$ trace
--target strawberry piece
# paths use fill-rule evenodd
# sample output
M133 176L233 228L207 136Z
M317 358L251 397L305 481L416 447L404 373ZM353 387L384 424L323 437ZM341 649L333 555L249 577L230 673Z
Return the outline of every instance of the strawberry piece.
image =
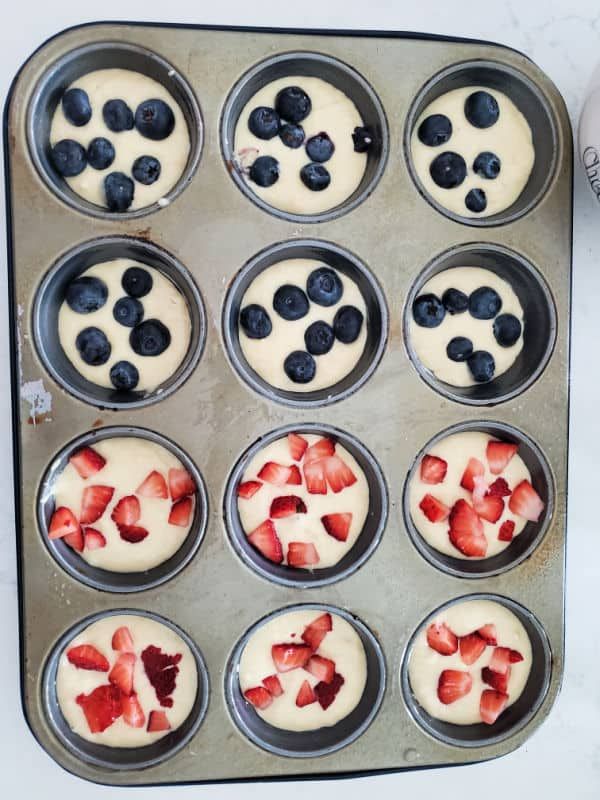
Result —
M537 522L544 508L544 504L538 494L529 481L523 479L514 489L509 501L509 507L512 512L530 521Z
M246 690L244 693L244 697L254 706L262 710L268 707L272 703L273 698L270 692L264 686L258 686Z
M470 557L484 557L487 551L487 542L481 521L471 506L465 500L461 499L455 503L450 513L449 521L450 525L449 532L450 541L460 552Z
M488 665L491 670L502 675L506 674L509 668L511 649L504 647L496 647L493 652L492 657Z
M90 732L95 733L101 733L111 725L122 715L122 701L120 689L110 684L98 686L89 695L79 694L76 698L76 702L83 710Z
M317 655L313 655L308 661L304 667L304 668L320 681L326 683L330 683L333 679L335 672L335 662L330 659Z
M62 540L69 546L78 552L83 552L85 544L83 532L80 526L75 532L65 535Z
M196 491L196 485L192 477L189 472L183 468L170 468L168 474L168 481L169 489L172 501L175 502L187 496L193 495Z
M266 520L247 536L249 542L266 558L275 563L281 563L283 560L283 552L281 542L278 537L274 525L271 520Z
M130 695L133 691L133 676L136 657L133 653L128 652L120 654L108 676L110 682L118 687L124 695Z
M493 624L487 624L478 629L477 632L481 638L485 641L486 645L495 646L497 645L497 637L496 626Z
M110 665L105 656L96 648L92 645L86 644L71 647L66 653L68 661L76 667L80 669L105 672L108 672Z
M488 494L492 496L503 497L510 496L511 491L507 482L503 477L498 477L489 487Z
M171 655L162 652L161 648L150 644L142 651L141 656L145 672L154 689L161 706L166 707L172 707L173 701L170 696L176 688L176 678L179 671L178 664L183 656L179 653Z
M480 713L482 721L487 724L493 724L505 708L509 698L507 694L492 689L482 691L480 702Z
M72 455L69 459L69 461L84 480L95 474L103 468L107 461L96 451L90 447L84 447Z
M172 729L165 712L161 710L152 710L149 715L147 731L152 733L165 731Z
M307 662L313 653L311 647L306 644L285 643L272 645L271 652L272 658L278 672L286 672L298 668L304 667Z
M325 710L332 704L339 691L345 682L343 676L336 672L330 682L326 683L322 681L316 684L314 688L314 692L321 707Z
M190 497L186 497L174 503L173 502L168 519L169 524L182 527L189 525L193 509L193 499Z
M136 693L132 692L129 696L126 695L121 698L123 717L124 721L129 727L140 728L144 726L146 720L145 715Z
M58 539L77 532L79 525L75 516L67 507L62 506L55 510L52 516L49 527L49 539Z
M239 484L237 488L237 496L245 499L249 499L255 494L259 491L263 484L259 481L250 480Z
M103 534L94 528L89 527L84 530L84 547L88 550L93 550L100 549L106 546L106 539Z
M287 438L291 457L296 461L300 461L302 458L308 446L307 440L297 433L289 433Z
M126 541L133 544L143 541L149 534L148 530L140 526L132 525L121 525L119 528L119 533L121 538Z
M473 479L474 486L472 500L473 498L473 508L479 517L493 523L497 522L504 510L504 501L501 497L487 493L487 486L483 478L478 476Z
M482 670L481 675L483 682L500 692L506 693L510 676L510 667L505 674L498 673L492 670L488 667L484 667Z
M327 482L325 474L324 463L323 459L311 462L307 464L306 459L303 468L304 477L308 492L312 494L327 494Z
M284 692L283 688L281 684L277 675L273 674L264 678L262 682L263 685L273 697L281 696Z
M290 472L286 483L292 485L302 485L302 479L301 474L299 468L295 465L291 465L289 468Z
M297 694L295 702L297 707L302 707L314 703L317 699L317 698L309 682L306 679L302 684Z
M486 648L486 643L480 635L476 632L475 632L459 638L459 648L461 660L467 665L471 665L476 662Z
M134 648L133 639L129 630L126 626L122 626L114 631L111 643L113 650L123 652L133 652Z
M352 520L352 513L334 513L322 516L321 521L328 535L332 536L336 540L345 542L347 540Z
M317 441L306 450L304 461L304 466L320 459L333 456L335 453L335 443L331 438L324 437Z
M487 443L486 454L490 470L492 474L499 475L506 467L518 450L518 444L492 440Z
M483 477L485 473L485 468L481 461L475 458L470 458L467 464L467 466L462 476L460 484L465 490L472 492L474 489L474 479L477 477Z
M300 497L293 495L276 497L271 503L270 512L270 517L274 519L283 518L297 514L307 512L306 505Z
M446 656L454 654L458 649L458 638L445 623L432 623L427 630L427 642L430 647L442 655Z
M425 455L422 460L420 466L420 478L424 483L431 484L438 484L444 481L447 471L447 462L439 457L430 455Z
M513 538L515 527L514 521L510 520L505 520L500 527L498 534L498 540L502 541L506 541L510 542Z
M438 682L437 693L440 702L446 705L454 702L465 696L471 691L472 685L472 679L469 672L458 670L443 670L440 675Z
M301 638L315 652L319 647L326 634L332 630L332 618L330 613L326 612L317 618L306 627Z
M348 465L338 456L334 455L324 460L324 469L326 478L333 492L338 493L344 489L356 483L357 479Z
M302 542L289 542L287 554L287 562L290 567L297 567L312 566L318 564L320 559L318 552L314 544Z
M258 473L258 478L263 481L278 486L282 486L289 482L292 470L291 467L283 465L270 461L265 464Z
M419 507L430 522L441 522L448 518L450 510L446 505L432 495L427 493L420 502Z
M111 518L119 528L122 526L133 526L139 521L141 514L140 504L138 498L132 495L122 497L113 509L111 514Z
M102 516L114 493L114 488L101 485L94 485L85 488L82 495L82 500L80 516L80 524L85 525L96 522Z
M148 475L142 483L136 490L136 494L146 497L153 498L160 498L167 499L169 495L167 484L164 477L160 472L153 470Z
M523 656L522 655L519 651L512 649L510 649L509 654L509 659L510 663L518 663L524 660Z

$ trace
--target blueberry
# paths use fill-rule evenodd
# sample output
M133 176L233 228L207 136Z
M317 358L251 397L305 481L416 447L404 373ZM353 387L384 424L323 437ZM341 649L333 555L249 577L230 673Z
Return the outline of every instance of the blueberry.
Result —
M153 284L153 280L151 274L146 270L140 267L133 266L126 269L122 276L121 285L125 292L130 296L136 298L140 298L145 296L151 291Z
M495 370L495 362L493 357L488 351L475 351L468 357L467 362L468 367L473 377L476 382L485 382L489 381L493 378Z
M144 155L137 158L134 162L132 168L132 175L138 182L144 185L150 185L157 181L161 173L161 164L159 160L152 156Z
M481 188L474 188L469 191L465 198L465 204L468 210L474 213L480 213L484 211L487 206L487 201L485 193Z
M331 180L331 176L326 168L320 164L310 163L301 168L300 174L301 179L307 188L313 191L321 191L325 189L329 186Z
M51 155L54 165L59 174L65 177L73 177L80 174L85 168L87 163L87 157L85 149L76 141L69 139L65 139L60 141L52 148Z
M261 306L257 304L250 304L242 309L240 313L240 324L247 336L253 339L263 339L270 335L272 328L271 320L266 310Z
M134 126L134 118L133 113L129 106L121 99L111 99L104 104L102 112L104 122L109 129L114 132L121 132L127 130L132 130Z
M90 143L88 147L87 154L88 163L95 169L99 170L103 170L109 167L113 162L115 158L115 151L113 146L110 141L102 137L95 137Z
M326 132L321 132L307 139L306 146L306 150L307 154L312 161L321 163L329 160L333 155L335 148L334 144Z
M309 353L317 356L322 355L330 351L334 343L334 332L331 326L323 321L315 321L305 330L304 339L306 348Z
M354 306L348 305L340 307L335 315L333 326L335 335L338 340L344 344L350 344L356 340L360 334L364 318L362 312Z
M289 123L282 126L279 131L279 136L284 145L293 149L297 149L304 143L305 137L305 133L303 127L297 124Z
M248 119L248 127L253 135L262 140L270 140L278 134L281 122L278 113L272 108L263 106L259 106L252 111Z
M445 317L445 307L436 295L429 293L417 297L414 301L412 308L413 318L417 325L428 328L434 328L440 325Z
M141 135L152 140L164 140L170 135L174 128L175 124L175 120L173 112L167 103L159 99L149 99L139 104L135 113L135 126Z
M483 286L473 291L469 298L469 311L474 318L482 320L488 320L494 318L500 310L502 305L502 300L495 290L487 286Z
M284 370L289 379L295 383L309 383L314 377L316 373L316 364L314 358L308 353L304 351L292 351L286 358L284 362Z
M110 211L121 212L126 211L130 206L133 201L134 193L134 183L128 176L121 172L111 172L104 180L104 186L107 205Z
M144 307L140 301L131 297L123 297L116 302L113 308L113 317L119 323L124 326L133 328L136 325L143 319L144 311Z
M139 379L139 373L136 367L128 361L122 360L114 364L110 370L110 379L114 387L118 390L128 391L133 389L137 386Z
M459 336L451 339L446 348L447 355L450 360L457 362L462 362L468 359L473 353L473 345L471 340L465 337Z
M496 317L493 324L493 332L496 340L501 347L510 347L515 344L521 335L522 327L520 320L514 315L506 313Z
M485 91L476 91L469 96L465 101L464 112L467 119L473 126L482 129L491 127L497 122L499 115L499 108L496 99L489 93Z
M328 307L336 304L342 296L343 292L343 285L339 276L336 271L328 267L319 267L311 272L308 277L306 287L309 298L315 303L319 305Z
M452 134L452 125L450 119L446 116L442 114L433 114L423 120L418 129L417 134L420 141L427 146L434 147L444 144L449 140Z
M73 88L66 91L62 98L62 108L65 118L72 124L78 127L86 125L92 117L92 110L88 95L84 90L77 88Z
M105 283L97 277L91 276L82 276L73 280L67 287L65 297L67 304L74 312L82 314L92 313L103 307L107 301L108 293L108 289Z
M468 296L461 291L454 288L449 288L442 294L442 302L446 311L452 315L465 312L467 310L469 303Z
M92 366L98 366L107 362L110 356L111 350L111 346L106 336L103 331L96 327L88 327L79 332L76 338L76 346L83 361Z
M437 156L432 162L430 166L430 174L434 182L440 187L446 189L451 189L461 184L465 179L467 170L465 160L458 154L450 151L446 151Z
M310 98L304 90L297 86L289 86L279 91L276 97L275 107L280 117L287 122L298 123L305 119L311 111L312 105Z
M298 287L290 284L285 284L277 289L273 298L273 309L284 319L292 321L302 318L308 313L309 303L304 291Z
M489 151L483 151L476 156L473 165L473 169L480 177L488 179L495 179L500 174L501 164L499 157L495 154Z
M156 319L150 319L142 322L132 329L129 338L130 344L135 353L141 356L158 356L169 347L171 340L171 336L167 327L160 321Z
M352 135L354 151L360 153L365 153L370 149L374 141L374 136L370 128L366 126L358 126L354 128Z
M249 175L250 179L258 185L265 188L273 185L279 179L279 162L274 157L268 156L258 156L250 167Z

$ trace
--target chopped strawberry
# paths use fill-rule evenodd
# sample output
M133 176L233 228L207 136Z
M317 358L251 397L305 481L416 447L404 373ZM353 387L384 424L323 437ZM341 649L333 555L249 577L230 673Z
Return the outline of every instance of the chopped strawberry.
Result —
M83 552L85 546L84 535L80 526L75 532L65 535L62 539L66 544L78 552Z
M503 497L510 496L511 491L507 482L503 477L499 477L488 487L488 494L492 496Z
M282 496L273 499L270 510L270 517L274 519L283 518L296 514L308 512L306 506L300 497L292 495Z
M193 499L190 497L186 497L173 503L170 512L168 519L168 523L175 526L185 527L189 525L193 509Z
M149 534L148 530L140 526L132 525L123 525L119 526L119 535L123 540L133 544L143 541Z
M80 517L80 524L87 525L96 522L103 514L107 506L113 497L114 491L112 487L100 485L93 485L85 488L82 495L82 499Z
M145 715L136 693L132 692L129 696L126 695L121 697L123 716L124 721L129 727L139 728L143 727L146 720Z
M357 478L348 466L339 456L335 455L325 459L324 464L325 476L333 492L337 493L357 482Z
M330 659L317 655L313 655L308 661L304 668L320 681L327 683L331 682L335 673L335 662Z
M332 618L330 613L326 612L317 618L305 628L301 638L315 652L319 647L326 634L332 630Z
M272 520L266 520L247 536L249 542L266 558L275 563L281 563L283 560L283 552L281 542L278 537Z
M120 689L110 684L98 686L89 695L79 694L76 698L76 702L83 710L90 732L95 733L101 733L111 725L122 715L122 701Z
M308 492L312 494L327 494L327 482L325 474L324 463L323 458L309 463L304 462L303 469L304 477Z
M537 522L544 508L544 504L538 494L529 481L523 479L514 489L509 501L509 507L512 512L530 521Z
M441 522L448 518L450 510L446 505L432 495L430 494L425 494L420 503L419 507L428 520L435 523L437 522Z
M289 542L287 554L287 562L290 567L297 567L312 566L318 564L320 559L318 552L314 544L302 542Z
M345 542L347 540L352 520L352 513L335 513L322 516L321 521L328 535L332 536L336 540Z
M104 548L106 545L106 539L102 533L91 527L87 527L84 532L84 547L88 550L94 550Z
M506 647L496 647L493 652L488 666L493 671L503 675L507 673L511 659L510 656L511 650Z
M470 458L467 464L467 466L462 476L460 485L468 491L472 492L474 488L474 478L484 476L485 472L485 467L477 458Z
M335 453L335 443L331 438L324 437L319 440L308 448L306 451L304 461L304 465L306 465L323 458L333 456Z
M97 648L92 645L86 644L71 647L66 653L68 661L76 667L80 669L105 672L108 672L110 665L106 658Z
M261 469L258 474L259 479L268 483L279 486L283 486L287 483L290 473L290 467L271 461L266 463Z
M139 521L141 514L140 504L138 498L132 495L122 497L113 509L111 514L111 518L119 528L122 526L133 526Z
M149 715L147 730L150 733L166 731L171 729L171 726L169 722L165 711L159 710L152 710Z
M436 456L429 455L425 455L421 461L420 470L420 477L423 482L429 484L438 484L444 481L448 466L446 461Z
M439 700L444 704L450 704L465 696L471 691L472 685L472 678L468 671L452 670L448 669L441 672L438 682L437 693Z
M497 691L506 693L510 676L510 667L505 674L498 673L492 670L488 667L484 667L482 670L481 675L483 682L487 684Z
M239 484L237 488L237 496L245 499L249 499L260 490L263 484L259 481L250 480Z
M476 632L475 632L459 638L459 648L461 660L467 665L471 665L476 662L486 648L486 643L482 637Z
M153 498L161 498L165 499L169 497L168 487L164 477L160 472L153 470L148 475L142 483L136 490L136 494L146 497Z
M487 443L486 454L490 470L492 474L499 475L506 467L518 450L518 444L492 440Z
M448 656L454 654L458 648L458 638L445 623L432 623L427 630L427 642L430 647L442 655Z
M474 486L472 499L473 501L473 508L479 517L493 523L497 522L504 510L504 501L501 497L487 493L487 485L484 479L477 475L473 480Z
M460 552L470 557L484 557L487 551L487 542L481 521L471 506L465 500L461 499L456 502L451 511L449 521L450 525L449 536L451 542Z
M298 668L304 667L307 662L312 655L312 650L310 646L306 644L285 643L273 645L271 649L272 658L278 672L286 672Z
M84 480L90 477L102 469L107 461L96 451L90 447L84 447L70 457L69 461Z
M497 645L497 637L496 626L493 624L486 624L477 630L477 632L481 638L485 641L486 645L495 646Z
M113 650L123 652L133 652L134 648L133 639L129 630L126 626L122 626L114 631L111 643Z
M282 686L277 675L273 674L264 678L262 682L263 685L269 692L273 697L277 697L283 694L284 691Z
M193 495L196 491L196 485L191 475L183 468L170 468L168 474L168 481L169 489L172 501L175 502L187 496Z
M513 538L515 528L515 524L513 520L505 520L500 527L498 534L498 540L503 541L511 541Z
M316 684L314 688L314 692L321 707L325 710L332 704L339 691L345 682L343 676L336 672L330 682L328 683L322 681Z
M141 653L142 662L147 676L154 689L160 705L164 707L172 707L173 701L171 696L176 687L176 678L179 672L178 664L183 656L179 653L172 655L162 652L161 648L154 645L149 645Z
M510 663L518 663L524 660L522 654L518 651L514 649L510 649L509 655L509 659Z
M509 698L507 694L492 689L482 691L480 702L480 713L482 721L487 724L493 724L505 708Z
M70 534L76 533L79 528L79 524L73 513L66 507L63 506L56 509L52 516L49 527L49 539L56 539L61 538Z
M270 692L264 686L251 687L244 692L244 697L254 706L262 710L268 707L272 703L273 698Z
M317 698L309 682L306 679L301 685L295 701L297 707L302 707L314 703L317 699Z
M297 433L289 433L287 438L291 456L296 461L300 461L302 458L308 446L307 440Z
M128 652L120 654L108 676L111 683L119 687L122 693L129 696L133 690L133 676L136 657L133 653Z
M300 471L298 467L294 464L289 467L290 472L288 478L286 482L289 485L302 485L302 479Z

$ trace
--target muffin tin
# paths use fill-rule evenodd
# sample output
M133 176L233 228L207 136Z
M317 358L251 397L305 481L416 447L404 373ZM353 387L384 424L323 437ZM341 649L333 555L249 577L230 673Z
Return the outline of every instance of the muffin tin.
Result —
M71 29L46 42L26 63L13 84L5 115L17 532L21 610L22 695L28 723L39 742L65 769L93 781L121 785L349 775L474 762L503 755L523 743L547 716L559 689L563 666L563 594L567 468L572 169L571 131L563 101L549 79L524 55L493 44L406 34L353 34L103 23ZM109 434L114 427L131 435L157 436L203 477L206 487L194 542L176 565L153 579L116 585L76 573L42 532L51 507L45 487L73 443ZM88 753L71 741L52 694L52 674L63 637L91 616L124 608L160 616L185 631L206 663L206 679L196 715L171 751L158 750L134 764L120 752ZM48 172L47 143L49 116L62 91L79 74L109 65L136 68L163 82L183 107L192 135L191 157L181 181L163 204L115 216L82 202ZM307 573L298 580L256 568L236 525L231 485L251 449L290 429L338 432L343 443L365 463L374 499L368 535L352 562L327 576ZM231 160L231 137L236 115L252 87L291 71L325 76L349 94L377 131L377 144L356 197L327 214L301 218L272 210L249 194ZM54 334L60 288L68 277L118 252L145 260L174 280L188 300L194 329L189 355L174 378L150 397L120 397L81 383L65 363ZM286 397L259 383L241 359L234 318L244 288L254 271L293 251L325 258L360 280L369 311L368 357L342 385L315 396ZM516 540L525 548L482 570L463 560L459 570L424 551L404 514L403 487L423 447L454 426L496 431L523 442L547 504L542 524ZM329 607L353 622L364 638L372 665L371 689L358 717L335 737L315 733L314 748L292 747L284 732L263 731L237 691L236 664L243 638L265 616L306 603L317 609ZM415 631L438 607L475 593L498 599L520 613L539 653L534 687L515 708L503 729L443 731L418 711L404 669ZM516 205L496 220L452 218L423 197L413 175L406 143L421 108L439 92L474 81L505 91L529 118L538 151L530 184ZM525 349L532 348L504 378L479 391L453 392L424 373L404 335L406 308L432 270L477 262L509 279L525 305Z

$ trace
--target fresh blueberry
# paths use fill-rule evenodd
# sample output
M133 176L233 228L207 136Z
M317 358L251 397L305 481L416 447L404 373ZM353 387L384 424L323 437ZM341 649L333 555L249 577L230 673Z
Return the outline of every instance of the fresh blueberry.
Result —
M318 356L329 352L333 346L335 337L332 327L324 321L314 321L306 330L304 336L305 345L308 352L312 355Z
M430 147L435 147L446 143L450 138L452 134L452 125L450 119L446 116L442 114L433 114L423 120L418 129L417 134L420 141L424 144Z
M489 93L485 91L478 91L471 94L465 101L464 112L467 119L473 126L482 129L489 128L497 122L499 115L499 107L495 98Z
M102 137L95 137L90 143L88 147L87 154L88 163L95 169L99 170L103 170L109 167L113 162L115 158L115 151L113 146L110 141Z
M126 269L122 276L121 285L125 292L130 296L136 298L140 298L145 296L151 291L153 284L153 280L151 274L146 270L140 267L133 266Z
M66 91L62 98L62 108L65 118L72 124L78 127L86 125L92 117L92 110L88 95L84 90L77 88L73 88Z
M489 151L483 151L476 156L473 165L473 169L480 177L488 179L495 179L500 174L501 164L499 157L495 154Z
M480 213L484 211L487 206L487 200L485 192L479 188L474 188L469 191L465 198L465 204L468 210L474 213Z
M302 318L308 313L309 307L309 303L305 293L301 288L289 284L285 284L277 289L273 298L273 307L279 316L287 320L296 320Z
M113 317L119 323L124 326L132 328L143 320L144 310L142 303L137 299L130 297L123 297L116 302L113 308Z
M457 362L462 362L468 359L473 353L473 345L471 340L465 337L459 336L451 339L446 348L447 355L450 360Z
M304 90L297 86L289 86L279 91L276 97L275 106L276 110L281 118L287 122L298 123L305 119L311 111L312 105L310 98Z
M140 183L144 185L150 185L157 181L161 173L161 164L159 160L152 156L144 155L137 158L134 162L132 168L133 177Z
M468 357L467 362L468 367L473 377L476 382L485 382L489 381L493 378L495 370L495 362L493 357L488 351L475 351Z
M134 193L134 183L128 176L121 172L111 172L104 180L104 186L107 205L110 211L119 212L123 212L127 210L133 201Z
M499 312L502 306L502 300L495 290L487 286L483 286L473 291L469 298L469 311L474 318L482 320L488 320L494 318Z
M83 361L87 364L93 366L98 366L107 362L110 356L111 350L111 346L106 336L103 331L96 327L88 327L79 332L76 338L76 346Z
M445 310L444 306L438 297L432 293L428 293L417 297L413 302L412 311L415 323L421 327L434 328L441 324L445 316Z
M85 314L95 312L104 306L107 300L108 294L108 289L105 283L97 277L91 276L82 276L71 281L66 290L65 298L68 305L75 313Z
M314 377L316 373L316 364L314 358L308 353L304 351L292 351L286 358L284 362L284 370L289 379L295 383L309 383Z
M102 112L104 122L109 129L114 132L120 132L133 129L134 125L134 116L132 111L128 105L121 99L111 99L104 104Z
M450 151L446 151L437 156L432 162L430 166L430 174L434 182L440 187L446 189L450 189L460 185L464 181L467 171L466 164L463 158L458 154Z
M360 153L365 153L370 149L374 141L374 136L370 128L366 126L358 126L354 128L352 135L354 151Z
M270 140L278 134L281 122L278 113L272 108L263 106L259 106L252 111L248 119L248 125L249 129L253 135L262 140Z
M114 364L110 370L110 379L113 385L117 390L128 391L132 390L137 386L139 379L139 373L136 367L128 361L122 360Z
M331 177L327 169L322 164L310 163L301 168L300 174L301 179L307 188L313 191L321 191L327 188L331 182Z
M319 267L311 272L308 277L306 287L309 298L315 303L319 305L328 307L336 304L342 296L343 292L343 285L339 276L336 271L328 267Z
M268 156L259 156L252 164L249 171L249 176L252 181L263 188L269 187L276 183L279 177L279 162L274 157Z
M58 142L52 149L51 154L54 165L59 174L65 177L73 177L80 174L85 168L87 163L87 157L85 149L76 141L69 139L65 139Z
M467 295L461 291L454 288L449 288L442 294L442 302L446 311L452 315L465 312L467 310L469 302Z
M141 135L152 140L164 140L170 135L174 128L175 124L175 118L173 112L167 103L159 99L149 99L139 104L135 113L135 126Z
M348 305L340 307L335 315L333 326L335 335L338 340L344 344L350 344L356 340L360 334L364 318L362 312L354 306Z
M171 340L171 336L167 327L160 321L156 319L150 319L142 322L132 329L129 338L130 344L135 353L141 356L158 356L169 347Z
M303 127L297 124L290 123L282 125L279 131L279 136L284 145L293 149L297 149L304 143L305 137L305 133Z
M306 152L310 159L314 162L322 163L328 161L333 155L335 148L334 144L326 132L321 132L307 139L306 146Z
M493 324L493 332L496 340L501 347L510 347L516 343L521 335L522 327L520 320L514 315L506 313L496 317Z
M271 320L266 310L261 306L257 304L250 304L242 309L240 313L240 324L247 336L253 339L263 339L270 335L272 328Z

